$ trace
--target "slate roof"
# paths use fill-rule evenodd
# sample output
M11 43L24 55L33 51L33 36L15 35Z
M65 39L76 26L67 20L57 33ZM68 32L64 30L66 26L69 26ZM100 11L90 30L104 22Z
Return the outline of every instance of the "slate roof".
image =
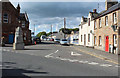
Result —
M99 18L100 17L105 16L105 15L110 13L116 10L120 9L120 3L116 4L111 7L107 10L103 11L100 13L98 15L95 19Z

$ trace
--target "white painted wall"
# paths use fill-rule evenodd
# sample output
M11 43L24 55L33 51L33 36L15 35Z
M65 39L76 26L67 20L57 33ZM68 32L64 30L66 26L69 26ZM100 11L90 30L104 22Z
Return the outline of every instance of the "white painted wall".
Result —
M94 21L90 21L90 26L88 26L88 23L85 24L79 27L79 43L80 45L84 45L85 44L86 46L93 47L94 45L94 33L93 35L94 31ZM90 42L88 42L88 34L90 34ZM86 44L84 42L84 35L86 35ZM87 17L91 19L90 16L90 15ZM82 36L82 43L81 40L81 34ZM92 33L89 32L92 31Z

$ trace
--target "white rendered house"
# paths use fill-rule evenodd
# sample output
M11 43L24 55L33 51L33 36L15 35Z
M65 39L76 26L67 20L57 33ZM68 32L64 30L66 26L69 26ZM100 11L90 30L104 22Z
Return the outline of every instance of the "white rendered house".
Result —
M81 23L79 27L79 45L87 46L90 47L94 47L94 29L95 23L94 25L94 20L93 20L98 14L96 11L96 9L94 9L93 12L89 12L88 17L87 18L83 17L81 19Z

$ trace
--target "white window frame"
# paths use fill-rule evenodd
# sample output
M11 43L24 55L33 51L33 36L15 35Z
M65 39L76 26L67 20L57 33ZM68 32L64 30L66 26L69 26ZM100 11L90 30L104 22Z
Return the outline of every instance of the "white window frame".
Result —
M117 35L114 35L113 39L114 37L114 46L117 46Z
M106 16L105 19L105 25L108 26L108 16Z
M96 20L94 22L94 28L97 29Z
M113 23L116 24L117 22L117 17L116 13L113 13Z
M6 13L4 13L3 16L3 23L8 23L8 14ZM4 15L6 14L6 16Z

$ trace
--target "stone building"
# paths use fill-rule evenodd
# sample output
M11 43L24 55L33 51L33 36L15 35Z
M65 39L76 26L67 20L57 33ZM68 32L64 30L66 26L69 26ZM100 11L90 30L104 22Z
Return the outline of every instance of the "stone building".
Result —
M13 43L14 42L15 30L18 26L22 27L23 33L24 36L26 36L26 40L25 37L24 40L25 44L30 44L31 42L31 31L29 29L29 20L27 14L28 13L20 13L20 5L18 4L19 5L15 8L11 3L12 2L2 2L2 15L1 13L2 17L1 16L2 21L1 19L2 25L2 36L6 37L5 38L5 43Z
M106 0L105 5L105 11L104 11L100 13L99 14L94 20L94 24L95 22L94 27L94 48L97 49L98 49L108 52L115 54L118 54L118 33L120 30L117 29L119 29L118 25L119 21L118 19L120 15L120 3L117 2L119 1L113 0Z

